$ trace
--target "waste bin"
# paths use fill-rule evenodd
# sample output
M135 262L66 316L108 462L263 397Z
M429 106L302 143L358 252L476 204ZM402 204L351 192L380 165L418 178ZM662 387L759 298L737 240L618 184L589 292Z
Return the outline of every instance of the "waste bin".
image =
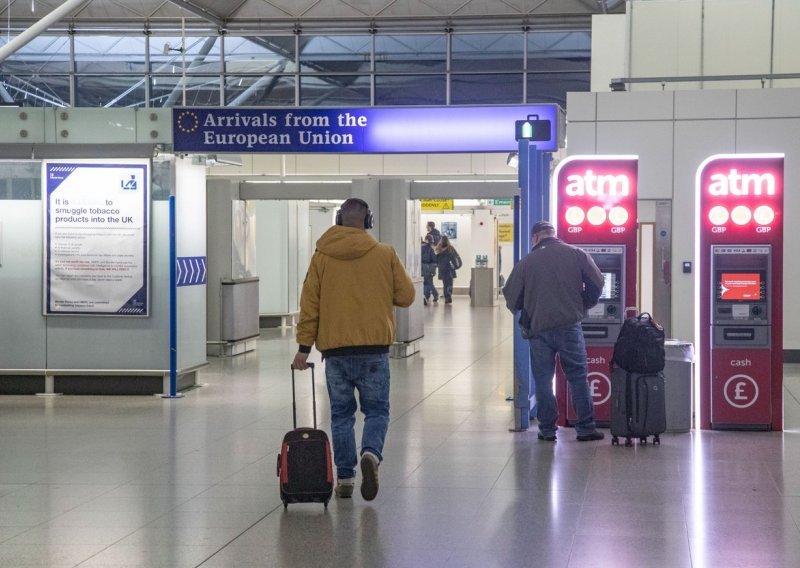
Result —
M693 343L674 339L667 339L665 343L666 364L664 369L665 383L666 415L666 431L675 433L688 432L692 429L693 362L694 358Z

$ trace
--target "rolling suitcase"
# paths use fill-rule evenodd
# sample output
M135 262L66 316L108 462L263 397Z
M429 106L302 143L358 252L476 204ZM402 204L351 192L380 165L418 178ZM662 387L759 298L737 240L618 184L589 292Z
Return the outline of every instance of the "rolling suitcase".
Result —
M294 370L292 366L292 387L294 428L284 436L277 462L277 474L280 479L280 496L285 508L291 503L323 503L326 509L333 492L333 475L330 443L327 435L324 431L317 429L316 410L316 402L314 390L314 363L308 363L311 369L314 428L297 428L297 419Z
M642 373L628 372L616 366L612 371L611 406L611 423L612 445L619 445L619 437L626 437L625 446L632 446L632 438L639 438L640 443L646 444L648 436L653 436L653 443L660 446L660 434L666 430L666 418L664 377L662 373Z

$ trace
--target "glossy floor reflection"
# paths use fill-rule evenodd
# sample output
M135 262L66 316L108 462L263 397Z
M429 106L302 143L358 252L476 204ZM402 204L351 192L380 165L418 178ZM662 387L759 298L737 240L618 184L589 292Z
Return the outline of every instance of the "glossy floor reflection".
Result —
M609 442L577 443L571 430L561 430L557 445L537 441L535 432L511 434L511 405L505 400L511 372L511 321L504 309L470 309L466 298L457 298L453 306L426 307L427 331L421 355L392 362L392 419L377 500L332 500L327 513L321 505L294 505L285 512L279 500L275 464L281 438L292 422L288 365L296 347L290 330L264 331L257 352L230 359L214 359L201 376L206 386L177 401L148 397L0 397L0 567L244 567L573 567L800 567L800 365L786 365L786 433L710 432L664 435L661 447L613 448ZM310 390L307 373L298 385L301 423L310 423ZM329 422L323 373L317 382L321 424Z

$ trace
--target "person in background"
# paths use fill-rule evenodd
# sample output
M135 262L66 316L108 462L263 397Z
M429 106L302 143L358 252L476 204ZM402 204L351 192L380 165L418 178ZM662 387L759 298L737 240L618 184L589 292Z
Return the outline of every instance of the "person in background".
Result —
M422 272L424 283L424 305L428 305L431 297L434 303L438 303L439 294L434 284L433 278L436 274L437 266L437 258L433 246L433 238L429 233L422 241L421 254Z
M331 428L334 458L337 474L336 495L341 498L352 497L355 484L357 453L355 434L356 390L361 411L365 416L361 444L361 495L367 501L373 500L378 494L378 470L389 423L390 372L388 354L395 335L393 306L408 307L413 303L415 293L412 281L392 247L376 241L366 230L373 227L373 216L366 202L352 197L345 201L336 215L336 225L327 230L317 242L301 293L300 314L296 337L299 347L291 365L296 369L305 370L311 348L315 343L325 362L325 373L331 408Z
M433 238L432 246L437 246L439 243L442 236L440 232L436 227L435 222L431 221L428 221L426 227L427 225L427 234Z
M447 236L442 236L436 249L436 258L439 275L439 279L442 281L443 293L445 300L445 304L452 304L453 281L457 275L456 271L461 268L462 264L461 258Z
M558 411L552 387L557 354L570 387L577 419L575 426L578 441L591 441L604 439L604 434L596 429L588 379L588 368L585 341L581 324L587 310L598 303L605 280L591 257L581 249L557 239L553 225L546 221L539 221L531 229L532 251L514 267L503 290L507 307L513 314L522 311L519 318L521 335L528 340L539 428L538 439L555 443Z

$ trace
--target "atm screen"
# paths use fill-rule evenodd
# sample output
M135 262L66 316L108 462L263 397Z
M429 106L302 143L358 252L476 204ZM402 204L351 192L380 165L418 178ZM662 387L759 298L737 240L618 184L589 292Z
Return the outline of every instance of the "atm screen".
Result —
M764 300L764 293L762 285L762 274L759 272L720 272L718 275L718 299L724 301L760 301Z
M615 300L619 298L619 291L618 276L617 272L613 272L601 271L604 278L604 284L600 299L611 300Z

